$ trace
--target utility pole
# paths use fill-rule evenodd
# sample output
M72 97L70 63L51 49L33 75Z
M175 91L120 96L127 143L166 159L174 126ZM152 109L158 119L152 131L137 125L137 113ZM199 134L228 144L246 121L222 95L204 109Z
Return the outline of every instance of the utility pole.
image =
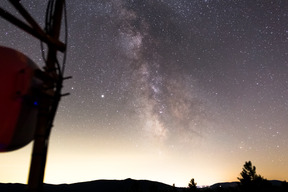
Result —
M41 192L43 189L43 183L45 171L45 167L47 156L49 138L55 114L61 97L61 93L62 83L63 79L62 74L57 74L57 48L51 44L48 44L48 54L44 74L48 77L48 81L45 83L43 92L40 98L39 105L39 109L38 118L34 142L29 175L28 184L28 192ZM57 0L55 4L54 11L52 18L52 27L47 31L48 35L54 39L58 40L59 38L64 0Z
M61 96L62 83L64 79L62 70L57 62L57 51L66 52L66 45L59 40L61 24L62 13L65 0L48 0L49 16L49 25L46 29L46 31L43 30L21 4L19 0L8 0L18 11L28 23L28 25L0 7L0 16L31 35L46 43L48 47L48 54L44 71L40 70L35 70L35 76L43 81L43 85L39 95L39 100L37 120L32 153L28 183L28 192L39 192L43 191L43 182L44 178L48 147L50 133L53 125L53 122Z

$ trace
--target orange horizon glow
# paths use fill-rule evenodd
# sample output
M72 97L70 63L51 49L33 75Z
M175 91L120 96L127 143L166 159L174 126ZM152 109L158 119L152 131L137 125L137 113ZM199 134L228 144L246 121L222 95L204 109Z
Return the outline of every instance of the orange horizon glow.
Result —
M129 178L140 180L149 180L156 181L179 187L187 187L191 178L194 178L198 186L208 186L216 183L238 181L236 177L239 177L244 163L248 157L241 159L231 157L226 161L227 156L213 160L211 154L205 154L199 155L199 152L195 153L195 157L186 157L175 156L175 154L162 148L162 152L155 150L153 152L142 149L137 149L140 151L134 151L130 154L132 148L122 143L122 146L117 147L117 142L111 146L116 148L115 150L102 148L97 148L98 142L92 144L96 147L92 148L83 144L72 143L71 141L64 141L65 145L60 145L52 139L49 150L45 176L44 182L51 184L73 183L104 179L117 180L121 180ZM29 172L30 160L30 156L32 148L32 144L16 151L0 154L1 163L0 167L1 171L0 176L2 183L27 183L27 177ZM257 173L271 180L277 179L282 181L287 179L285 176L287 171L284 167L273 165L273 169L268 166L261 159L256 159L251 161L256 167Z

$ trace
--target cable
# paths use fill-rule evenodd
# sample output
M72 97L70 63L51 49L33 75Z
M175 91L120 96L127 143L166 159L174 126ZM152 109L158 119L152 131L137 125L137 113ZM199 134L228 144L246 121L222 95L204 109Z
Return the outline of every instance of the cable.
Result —
M45 19L45 24L44 31L49 34L51 34L52 27L54 22L53 17L55 10L55 5L56 0L49 0L48 3L46 10ZM64 36L64 43L67 49L68 37L68 29L67 14L66 1L64 0L63 2L64 20L64 25L65 29ZM66 49L63 53L62 68L57 58L56 59L56 63L58 71L58 75L62 78L63 78L66 62L67 56L67 51ZM47 62L47 58L45 56L44 46L42 40L40 43L42 57L45 63Z
M44 31L47 33L49 33L51 29L51 18L53 14L52 10L53 4L54 3L50 0L48 2L47 8L46 6L45 20L45 24ZM45 53L43 43L44 42L40 41L40 45L41 49L42 57L45 63L47 62L47 59L45 57Z
M66 47L66 49L63 56L62 67L62 77L64 74L65 68L67 55L67 51L68 37L68 27L67 16L67 12L66 1L64 0L64 20L65 30L64 43Z

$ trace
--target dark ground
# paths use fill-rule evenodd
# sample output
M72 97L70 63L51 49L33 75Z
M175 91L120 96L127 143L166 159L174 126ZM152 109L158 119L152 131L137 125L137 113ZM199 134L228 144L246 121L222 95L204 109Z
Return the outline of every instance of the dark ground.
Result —
M184 188L179 188L165 184L157 182L145 180L139 180L128 179L124 180L98 180L94 181L71 184L62 184L58 185L44 184L44 192L101 192L191 192L195 191L204 192L252 192L288 192L288 184L284 180L284 182L276 180L269 181L263 186L256 186L248 188L239 185L239 182L223 183L219 183L203 188L192 189ZM0 192L27 192L27 186L23 184L10 184L12 183L4 184L0 183Z

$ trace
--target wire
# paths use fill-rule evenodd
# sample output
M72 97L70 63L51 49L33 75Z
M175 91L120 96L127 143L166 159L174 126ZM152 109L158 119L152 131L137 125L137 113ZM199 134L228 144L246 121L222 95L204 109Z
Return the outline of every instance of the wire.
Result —
M66 1L64 0L64 18L65 32L64 41L66 48L65 52L63 53L64 55L63 54L62 69L62 77L63 77L65 69L67 55L67 51L68 37L68 27L67 16L67 12Z
M55 4L55 0L49 0L46 12L45 23L45 31L49 33L51 32L53 23L53 14L55 10L56 9L53 9Z
M46 10L45 19L45 24L44 31L49 34L51 34L54 21L53 18L53 12L54 14L56 7L55 9L56 0L49 0L48 3ZM58 73L61 79L63 79L64 72L66 64L67 55L67 51L66 49L63 53L62 66L61 68L60 64L57 57L56 60L56 62ZM63 1L64 19L64 25L65 29L64 36L64 43L67 49L68 37L68 30L67 13L66 2L65 0ZM45 56L45 52L43 43L41 40L40 44L42 57L45 63L47 62L47 58Z
M53 13L52 15L53 2L50 0L48 2L47 8L46 6L45 21L45 25L44 30L46 33L50 32L51 28L51 22L52 18L51 20ZM45 54L43 42L44 41L40 41L40 42L42 57L45 63L47 62L47 59L45 58Z

